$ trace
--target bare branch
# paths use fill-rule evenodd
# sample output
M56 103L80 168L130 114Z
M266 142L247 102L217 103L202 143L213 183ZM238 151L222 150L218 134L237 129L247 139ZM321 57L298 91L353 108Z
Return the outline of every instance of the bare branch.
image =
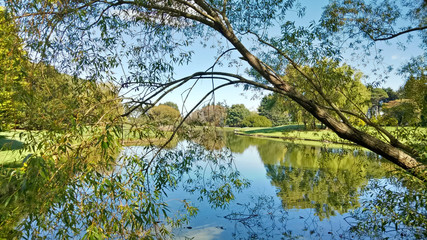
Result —
M223 87L231 85L236 84L239 82L237 81L233 81L218 86L211 90L202 97L199 101L186 115L179 123L175 128L171 135L168 139L159 149L153 156L149 163L148 162L148 166L150 166L162 149L163 149L172 141L176 134L178 130L189 116L193 112L197 109L208 96L212 94L219 89Z
M227 50L222 53L216 60L213 65L206 70L207 71L212 70L210 69L214 69L215 65L219 62L220 58L224 57L223 56L229 52L230 52L238 49L235 48L231 48Z
M413 28L393 34L384 34L389 36L387 37L382 37L378 38L370 37L375 41L382 41L389 40L404 34L416 31L424 30L427 29L427 26L423 26L421 27Z

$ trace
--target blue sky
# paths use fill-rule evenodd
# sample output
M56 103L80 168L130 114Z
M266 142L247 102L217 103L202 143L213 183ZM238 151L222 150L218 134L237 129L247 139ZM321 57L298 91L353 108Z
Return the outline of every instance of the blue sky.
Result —
M372 68L377 68L381 70L387 71L389 65L393 67L393 71L387 74L388 78L380 87L390 87L395 90L404 84L405 80L402 76L398 75L396 71L401 65L412 57L420 54L419 42L415 41L407 45L405 50L401 50L396 46L396 42L404 40L404 36L403 39L396 39L388 43L384 42L379 42L373 50L379 49L383 49L382 55L384 60L382 65L375 65L374 61L364 62L367 59L352 58L348 52L343 54L344 62L361 71L368 77L364 79L364 83L370 83L385 79L384 76L380 76L373 74ZM244 91L242 87L230 86L220 90L215 93L215 102L225 102L229 107L233 104L245 104L249 110L256 111L263 95L268 94L268 92L262 92ZM178 68L176 72L176 77L181 77L192 74L197 71L203 71L210 67L215 60L217 54L216 49L207 49L200 46L192 46L195 53L192 63L188 66ZM312 20L319 20L322 12L322 7L329 1L302 1L303 5L307 6L305 18L297 18L296 13L293 17L302 25L306 24ZM186 109L188 110L208 91L213 87L210 81L205 81L198 84L191 94L186 103ZM181 106L183 100L182 89L168 96L161 102L172 101ZM234 68L228 68L225 67L216 69L234 73L243 73L246 67Z
M257 109L263 96L269 93L265 91L254 91L252 90L244 91L242 86L238 87L234 86L229 86L214 92L215 103L220 102L225 103L229 106L236 104L244 104L250 111L257 111ZM203 48L200 44L192 47L195 53L196 53L193 58L193 62L188 66L177 69L176 74L177 77L181 77L189 75L197 71L203 71L209 68L215 60L217 55L217 49ZM289 13L289 17L297 19L302 24L307 24L312 20L316 20L320 18L322 12L322 8L328 1L306 1L301 1L303 6L308 6L306 12L306 17L302 18L303 19L297 17L296 13ZM195 105L206 92L213 88L210 81L205 81L198 84L185 104L185 109L189 110L193 106ZM181 89L166 97L162 102L171 101L176 103L180 106L182 106L182 89ZM216 71L226 71L226 72L243 74L248 65L242 62L243 66L238 68L217 67ZM212 39L213 44L218 39ZM208 102L211 98L207 98Z
M390 87L396 90L405 83L405 79L401 76L396 74L396 71L401 65L412 57L420 54L422 50L418 47L419 42L415 41L406 45L407 49L403 50L396 47L396 42L403 39L399 38L391 41L391 45L384 42L377 43L377 49L382 48L384 60L383 66L378 66L383 69L387 69L387 66L392 65L394 70L388 74L389 78L384 83L381 87ZM268 92L256 91L244 91L242 87L230 86L219 90L215 93L214 98L209 98L203 103L214 102L219 102L226 103L229 107L233 104L245 104L248 109L256 112L262 97ZM195 54L190 65L178 67L175 73L176 78L184 77L198 71L204 71L210 67L215 60L218 54L217 49L207 48L203 48L199 43L191 47ZM319 21L323 10L322 7L329 2L325 0L323 1L301 0L302 5L307 7L305 17L299 18L292 11L289 15L289 20L295 19L299 25L306 25L313 20ZM192 91L187 100L184 109L190 110L201 98L208 91L213 88L211 82L205 80L199 82ZM379 80L372 72L373 63L370 62L364 67L365 61L358 58L352 59L348 53L344 53L344 62L360 70L369 77L365 81L367 83ZM189 88L188 84L164 98L161 102L171 101L177 103L182 108L186 94L185 90ZM234 73L244 74L245 70L248 66L243 62L239 68L217 67L216 70ZM210 44L214 45L216 39L212 39ZM4 1L0 0L0 3Z

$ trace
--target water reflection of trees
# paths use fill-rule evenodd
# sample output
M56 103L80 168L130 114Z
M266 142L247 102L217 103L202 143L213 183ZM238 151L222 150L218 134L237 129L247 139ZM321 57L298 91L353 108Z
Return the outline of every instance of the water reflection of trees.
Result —
M391 166L379 160L374 155L363 151L347 150L329 150L319 147L299 145L265 139L238 136L226 134L226 142L231 151L241 153L250 146L255 146L265 166L268 176L271 180L271 184L278 188L279 192L277 194L282 200L283 208L288 209L305 209L310 208L315 209L317 216L321 219L347 212L360 206L359 200L360 190L366 186L369 179L384 177L386 172Z
M372 197L371 199L366 199L362 202L363 208L358 209L351 214L355 221L353 229L362 238L366 238L377 239L381 238L402 239L427 239L427 184L412 176L402 170L393 171L393 177L371 181L364 191Z
M192 141L196 142L204 147L209 150L217 150L222 149L226 147L230 149L231 152L236 153L242 153L251 146L255 146L257 149L260 156L266 164L269 163L273 164L281 161L285 155L287 146L285 142L281 141L276 141L268 139L262 138L258 138L236 135L232 132L217 131L214 129L206 129L208 128L197 131L195 131L191 137Z
M55 171L41 158L32 158L27 162L25 171L0 169L0 238L49 238L68 239L99 236L95 239L108 238L139 239L152 236L167 236L169 226L176 227L186 222L198 210L183 199L178 203L183 212L169 213L170 208L167 203L167 192L176 190L179 185L189 192L196 192L213 206L218 207L226 206L234 197L234 192L242 189L249 184L240 177L233 164L231 153L227 150L209 151L197 144L184 142L173 149L165 149L159 152L154 147L136 147L138 152L127 151L118 158L115 152L107 156L114 161L109 164L105 163L98 164L97 161L105 161L98 152L88 151L89 155L71 158L84 160L85 168L74 168L69 171ZM94 156L99 156L97 160L89 160ZM53 177L59 181L50 181ZM74 167L65 164L64 167Z
M25 215L36 210L38 206L42 204L43 195L38 194L37 189L41 188L43 184L38 177L36 169L32 169L26 173L32 181L27 181L25 182L21 181L21 175L20 170L5 167L0 169L0 235L0 239L7 239L14 238L20 235L19 231L14 229ZM38 159L33 160L37 161Z
M243 136L234 135L233 133L225 133L224 135L226 140L225 141L227 147L234 153L243 153L248 147L252 146L256 147L261 158L265 164L273 164L281 161L286 153L287 149L287 144L282 141L277 141L268 139Z
M218 149L226 146L234 153L242 153L251 146L256 148L273 186L278 187L277 195L280 199L282 206L275 206L273 202L264 197L255 198L250 202L242 204L225 217L235 224L234 237L246 236L250 238L275 238L279 236L293 238L300 237L319 238L351 238L367 236L376 238L392 236L412 236L416 238L425 238L425 217L419 217L425 213L425 208L417 208L425 198L425 191L423 187L412 190L414 183L408 184L401 179L395 181L406 186L403 191L396 184L383 183L390 180L389 175L392 171L396 174L395 166L383 161L374 154L361 150L329 149L318 147L292 144L274 140L241 136L237 136L232 133L216 133L215 137L205 135L206 142ZM343 228L337 225L337 229L325 231L317 228L322 220L338 214L351 213L350 223ZM293 218L288 211L292 209L314 209L315 216ZM296 221L301 225L302 233L294 232L288 227L288 223ZM360 203L360 195L374 193L374 199L369 198ZM403 220L399 217L403 212L409 216ZM382 186L372 185L377 182ZM393 185L392 189L388 188Z
M210 150L218 150L222 149L226 146L224 134L222 131L218 131L214 128L204 127L205 128L191 130L188 134L188 138L192 141L204 147L205 149Z
M71 201L78 201L76 196L69 195L74 189L72 189L78 176L82 176L82 169L78 169L72 165L84 164L87 170L96 172L101 176L110 175L114 168L114 160L107 163L108 159L103 158L101 153L95 149L89 149L89 151L70 157L68 152L62 155L57 155L55 160L63 162L62 169L57 169L53 168L52 159L45 159L34 154L30 154L25 158L23 166L19 168L0 167L0 239L20 239L23 235L28 237L36 229L41 229L38 234L44 234L50 230L47 229L60 228L53 224L55 220L43 218L43 214L51 214L55 211L58 223L66 218L67 207L77 205ZM112 160L118 157L120 148L108 153ZM54 209L59 205L65 206L60 210ZM73 197L70 201L69 197ZM38 218L42 218L41 222Z
M271 183L279 189L278 195L282 200L283 206L287 209L299 208L297 209L314 208L320 219L327 218L336 214L336 213L343 214L350 210L360 206L359 201L359 190L367 184L369 178L368 175L375 175L380 178L384 174L377 170L379 166L374 162L365 160L364 157L345 153L343 154L333 154L321 152L317 149L308 147L295 146L288 149L287 153L283 161L276 165L266 164L267 174L271 179Z
M234 135L230 132L205 132L197 141L206 147L213 146L217 149L227 146L234 153L242 153L251 146L255 146L264 164L272 185L278 188L279 192L277 194L282 200L282 204L285 209L314 209L320 220L338 214L343 214L360 206L359 200L360 192L368 183L369 179L385 177L387 170L393 169L391 165L381 161L373 154L360 150L327 149L319 147L293 144L275 140Z
M38 231L39 236L46 237L54 235L76 237L102 228L104 237L131 236L162 235L158 229L165 230L165 224L185 222L186 218L181 216L169 221L165 212L169 209L165 201L165 192L174 190L182 183L186 191L197 193L215 207L222 207L234 198L233 193L244 188L247 184L233 167L231 152L223 148L227 145L232 152L243 152L250 146L256 147L264 164L272 184L277 187L283 208L279 207L276 216L281 219L274 224L285 224L281 217L286 209L295 208L302 209L306 208L315 209L320 220L337 213L343 213L358 206L358 189L363 187L369 178L383 176L379 161L366 159L363 152L357 153L340 151L326 152L320 148L290 145L283 142L217 133L213 136L203 132L195 145L163 151L155 159L143 158L140 153L124 157L118 162L121 166L120 171L116 167L99 169L95 166L107 166L84 161L85 168L75 169L70 163L70 170L55 174L55 170L41 164L46 162L29 161L25 179L10 179L11 172L3 174L0 180L1 186L8 187L0 189L0 201L4 207L0 208L0 227L4 236L14 235L20 237L24 229L29 228L32 232L26 233L28 237ZM271 217L271 208L262 210L269 214L261 218L262 211L257 213L259 217L247 219L243 223L252 225ZM188 217L196 210L183 200L182 204ZM245 211L250 214L260 206L267 206L262 202L255 206L246 206ZM62 186L49 184L51 177L57 177ZM42 176L40 169L52 170L52 175ZM18 193L16 199L7 199L14 192ZM109 153L109 159L115 159L115 154ZM92 151L86 151L91 154L101 156ZM218 150L208 152L205 148ZM81 175L83 169L89 170ZM240 216L234 215L235 220Z

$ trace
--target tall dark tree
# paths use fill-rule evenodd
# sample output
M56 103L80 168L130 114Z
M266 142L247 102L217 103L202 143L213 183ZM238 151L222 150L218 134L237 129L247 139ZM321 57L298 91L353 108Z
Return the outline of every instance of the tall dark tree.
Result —
M233 104L227 111L226 124L230 126L241 126L244 118L250 115L250 111L242 104Z
M387 94L388 97L383 101L386 102L387 102L399 99L400 98L399 93L393 90L393 89L389 87L387 88L383 88L383 89Z
M427 66L426 61L424 57L419 57L410 60L406 65L402 67L401 72L404 75L406 75L407 79L405 84L403 88L403 97L407 99L411 99L416 104L418 109L421 111L420 116L420 121L423 126L427 126L427 75L426 77Z
M283 95L273 93L266 96L262 98L258 111L261 116L264 116L271 120L274 126L283 125L287 123L292 119L297 119L296 117L292 110L293 110L289 103L291 101L286 99Z
M375 88L371 89L371 98L372 106L370 110L370 112L372 117L378 117L379 115L381 106L384 101L388 98L388 94L387 93L384 89L380 88Z

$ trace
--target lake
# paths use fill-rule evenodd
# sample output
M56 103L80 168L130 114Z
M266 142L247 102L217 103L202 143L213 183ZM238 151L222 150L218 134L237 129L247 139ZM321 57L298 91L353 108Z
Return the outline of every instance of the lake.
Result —
M209 137L195 142L211 150L228 148L232 155L232 168L239 173L241 178L248 181L250 185L234 192L234 200L220 205L206 197L200 197L197 184L220 186L212 178L221 167L230 163L215 163L195 160L187 177L183 178L175 190L167 192L168 203L174 211L179 210L180 201L185 199L200 210L184 227L173 231L177 239L193 238L198 239L278 239L282 238L325 239L350 239L356 236L348 231L355 223L352 212L362 206L369 193L363 191L373 179L385 180L388 171L393 169L392 165L382 160L374 154L360 150L331 149L290 143L274 140L234 135L233 133L225 133L219 137ZM125 150L126 154L141 154L141 147L130 147ZM187 149L188 142L179 142L175 148ZM186 181L197 177L197 181L191 180L189 185Z
M411 188L413 181L392 177L398 173L393 165L367 150L350 148L333 148L305 145L268 139L234 135L230 132L203 132L191 137L191 141L174 141L166 149L144 146L127 146L120 153L113 153L111 164L100 164L95 161L83 161L83 167L78 170L73 169L74 165L83 159L78 158L68 163L69 171L54 171L54 175L46 174L46 162L39 158L32 159L26 172L28 178L18 178L15 171L9 173L4 169L1 176L2 181L0 215L0 239L18 238L77 239L81 238L96 239L139 239L152 234L163 234L167 231L173 232L174 239L316 239L421 238L426 235L425 187ZM409 216L403 222L399 216Z

